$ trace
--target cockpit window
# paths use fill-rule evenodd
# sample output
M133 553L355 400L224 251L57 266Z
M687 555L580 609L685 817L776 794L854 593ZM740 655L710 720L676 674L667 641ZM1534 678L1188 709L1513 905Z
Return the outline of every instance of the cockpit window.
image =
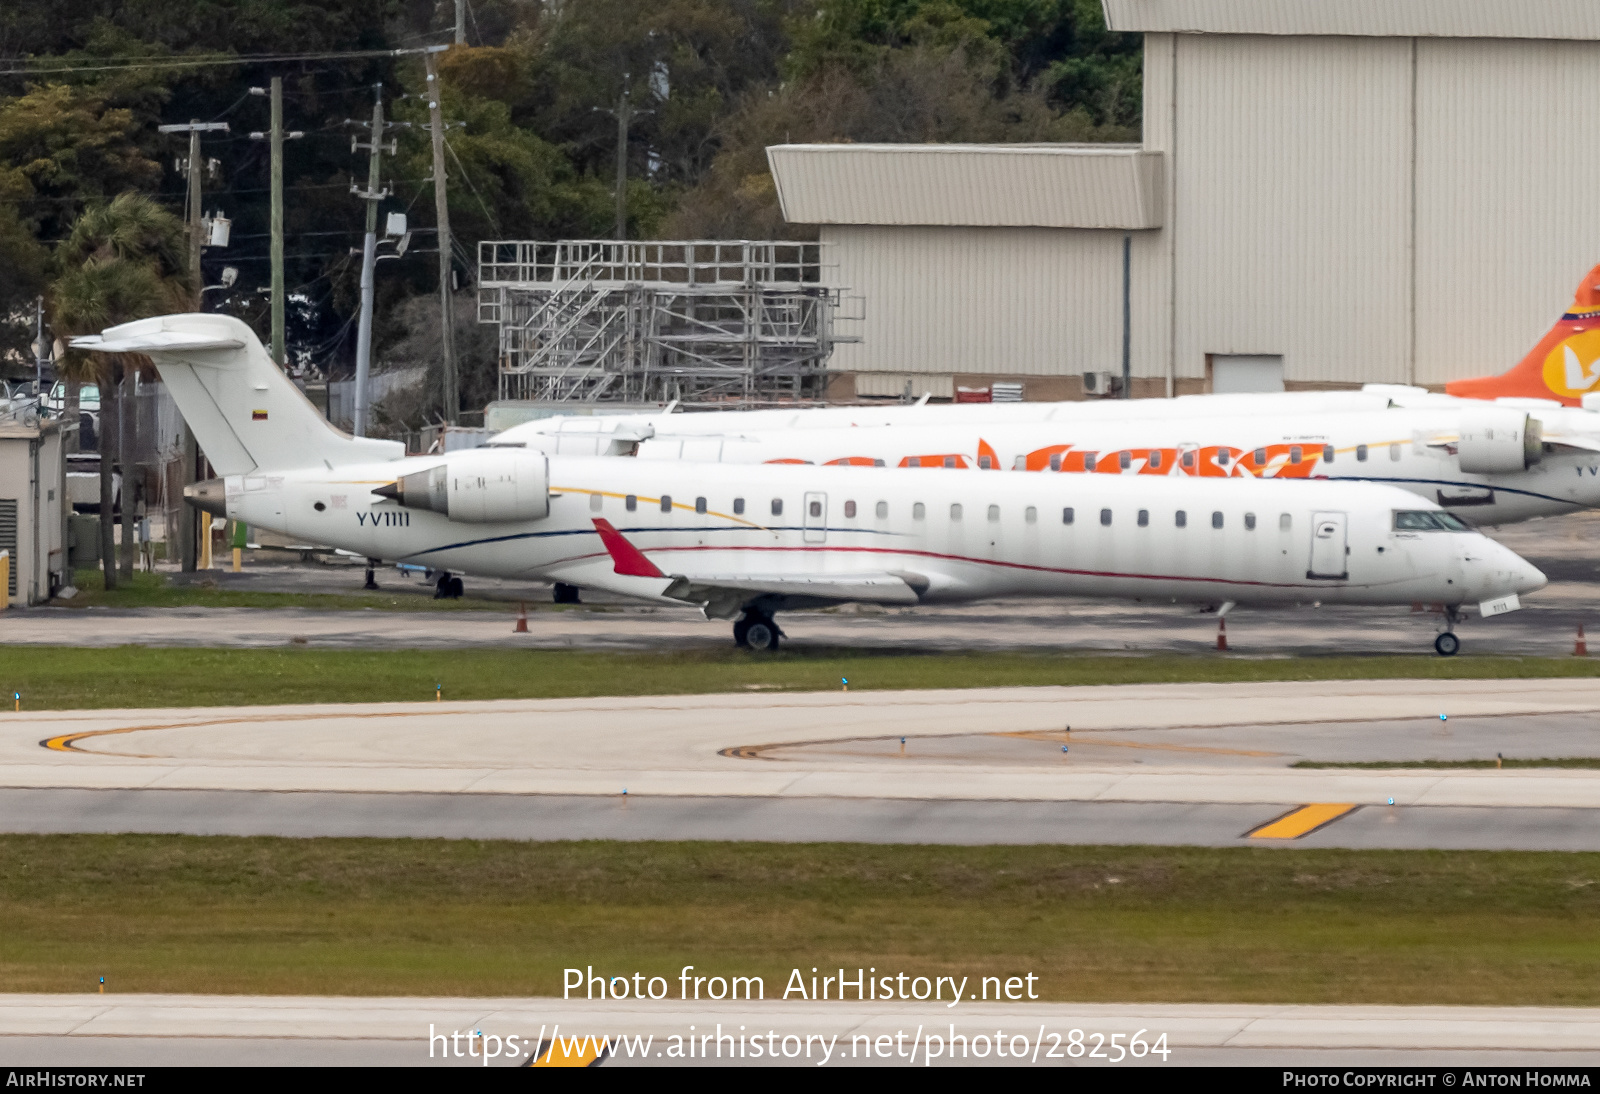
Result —
M1399 531L1426 531L1433 530L1456 531L1469 531L1468 526L1454 515L1446 512L1428 511L1396 511L1394 517L1394 530Z

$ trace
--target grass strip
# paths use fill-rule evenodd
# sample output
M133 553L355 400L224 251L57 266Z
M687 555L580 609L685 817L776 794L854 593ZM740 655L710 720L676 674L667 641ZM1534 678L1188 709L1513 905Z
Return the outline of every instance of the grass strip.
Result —
M1012 652L924 653L890 649L801 648L771 654L737 650L727 649L660 653L569 650L328 650L291 646L267 649L109 648L10 646L0 660L0 694L22 693L24 709L84 709L331 702L432 700L438 684L448 700L705 693L746 689L812 691L837 689L845 677L853 690L1010 686L1321 680L1593 677L1600 674L1600 663L1571 658L1467 657L1443 659L1427 655L1343 656L1284 658Z
M559 994L562 968L594 966L596 973L662 975L673 985L683 964L703 975L762 975L768 999L780 995L791 968L876 968L881 973L970 976L1038 974L1041 997L1056 1000L1519 1005L1600 1005L1600 854L1227 848L1002 847L228 838L132 835L0 836L0 979L9 991L90 991L104 975L109 992L509 995Z
M178 608L182 607L418 611L490 611L514 614L516 600L468 596L457 599L434 599L432 587L415 580L403 583L390 571L381 592L360 591L360 572L351 568L349 592L266 592L228 586L230 576L219 571L213 576L200 575L192 582L174 583L167 574L137 571L130 582L123 577L115 590L105 591L101 572L78 570L73 580L78 591L71 600L53 600L50 606L73 609L102 608ZM568 606L541 602L527 602L528 610L569 610Z
M1351 762L1299 761L1289 766L1296 768L1329 769L1365 769L1376 770L1399 769L1460 769L1537 768L1600 769L1600 757L1571 757L1569 758L1462 760L1375 761Z

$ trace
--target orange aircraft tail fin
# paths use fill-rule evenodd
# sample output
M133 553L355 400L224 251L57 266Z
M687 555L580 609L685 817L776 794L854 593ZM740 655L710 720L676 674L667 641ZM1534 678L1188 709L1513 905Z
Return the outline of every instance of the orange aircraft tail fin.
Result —
M1583 395L1600 388L1600 266L1593 268L1578 285L1572 305L1530 353L1517 366L1502 375L1453 381L1446 385L1447 394L1468 398L1527 397L1558 400L1567 405L1579 406Z

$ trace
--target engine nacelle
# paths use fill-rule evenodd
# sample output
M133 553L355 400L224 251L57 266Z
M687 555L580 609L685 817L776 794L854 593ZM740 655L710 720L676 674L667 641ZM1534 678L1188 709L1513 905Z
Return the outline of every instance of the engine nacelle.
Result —
M472 450L454 454L436 466L401 477L397 482L374 490L375 494L395 499L404 507L437 512L453 521L473 523L519 522L542 519L549 515L549 484L548 461L544 454L519 449L501 448Z
M1503 407L1486 407L1464 411L1461 416L1457 449L1460 468L1463 472L1485 474L1520 473L1540 461L1542 441L1542 423L1524 411Z

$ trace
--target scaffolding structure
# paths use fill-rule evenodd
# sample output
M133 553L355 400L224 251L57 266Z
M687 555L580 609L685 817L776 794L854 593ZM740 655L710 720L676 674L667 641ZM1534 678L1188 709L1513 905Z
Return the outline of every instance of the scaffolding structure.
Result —
M833 332L842 290L825 284L819 244L782 241L568 241L484 241L479 250L479 322L499 325L499 398L511 400L649 402L676 399L746 404L822 398L826 363L835 343L856 340Z

